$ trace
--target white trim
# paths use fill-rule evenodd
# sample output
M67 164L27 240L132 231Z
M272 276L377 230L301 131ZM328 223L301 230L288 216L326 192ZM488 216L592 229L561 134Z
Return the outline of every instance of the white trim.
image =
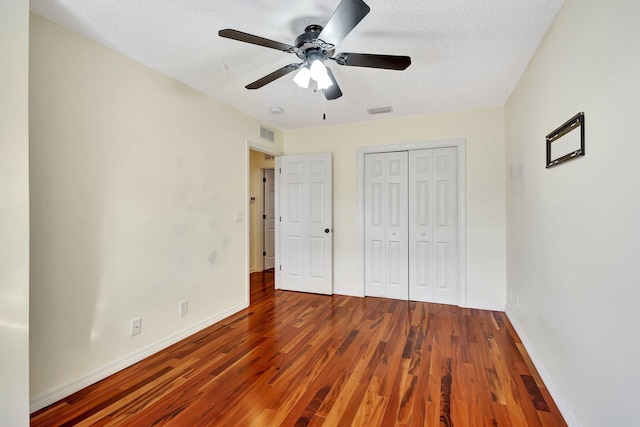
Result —
M532 362L559 410L565 421L569 427L581 427L573 412L558 390L556 389L550 376L544 368L544 365L541 360L536 354L532 345L525 334L512 311L512 307L507 306L506 315L513 326L528 354Z
M82 377L33 398L30 402L30 412L32 413L56 402L105 378L133 365L146 358L192 335L238 312L248 307L248 303L242 303L209 318L199 323L148 346L138 351L94 371Z
M365 209L364 193L365 191L365 154L370 152L361 146L358 150L357 156L358 158L358 279L356 296L363 297L365 296L365 220L364 221Z
M459 298L459 305L463 306L468 304L467 292L466 247L467 240L466 235L466 139L451 140L456 141L458 165L457 171L458 175L458 262ZM504 311L504 305L501 310Z
M251 252L250 229L250 223L252 219L250 216L251 209L250 202L250 185L251 171L250 162L251 154L250 154L252 142L247 139L245 153L245 233L245 272L247 272L245 275L245 301L248 307L250 303L250 297L251 293L250 284L251 264Z
M281 282L281 272L280 267L281 263L280 250L280 181L281 159L279 156L275 158L274 179L274 205L274 209L276 221L275 228L275 263L274 267L275 275L274 279L275 281L274 286L275 290L280 289L279 285Z
M365 282L364 275L365 263L364 254L365 250L364 243L364 166L364 154L375 153L451 147L457 147L458 193L458 261L459 295L458 306L467 307L466 245L466 140L462 138L451 139L379 146L359 147L358 152L358 230L359 234L358 281L357 296L365 296Z
M505 305L503 304L487 304L470 302L465 305L460 305L460 307L479 310L492 311L505 312Z
M249 140L247 140L247 148L251 150L258 151L263 153L272 155L276 157L284 155L284 152L281 151L274 148L264 146L264 144L263 144Z
M333 294L335 295L339 295L355 297L364 297L360 295L359 295L351 289L347 289L333 288Z

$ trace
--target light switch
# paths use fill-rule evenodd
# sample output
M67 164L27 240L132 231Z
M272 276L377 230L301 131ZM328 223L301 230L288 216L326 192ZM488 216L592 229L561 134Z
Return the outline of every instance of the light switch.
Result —
M243 220L243 212L241 211L236 211L235 214L235 221L238 222L242 222Z

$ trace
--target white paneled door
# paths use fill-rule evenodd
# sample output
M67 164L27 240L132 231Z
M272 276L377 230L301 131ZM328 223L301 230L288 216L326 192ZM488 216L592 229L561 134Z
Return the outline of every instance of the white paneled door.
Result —
M272 269L275 265L275 196L274 169L265 169L263 178L264 190L263 226L264 246L263 252L264 258L264 269Z
M325 294L332 294L332 165L330 152L324 154L279 156L280 190L280 273L279 289Z
M409 151L409 178L410 186L409 211L409 300L453 304L458 304L458 218L457 153L455 147Z
M457 147L446 147L393 152L365 154L364 197L365 295L418 301L458 304L458 196L457 173Z
M407 151L402 152L365 154L365 295L370 296L404 299L408 299L408 212L407 208L408 184Z

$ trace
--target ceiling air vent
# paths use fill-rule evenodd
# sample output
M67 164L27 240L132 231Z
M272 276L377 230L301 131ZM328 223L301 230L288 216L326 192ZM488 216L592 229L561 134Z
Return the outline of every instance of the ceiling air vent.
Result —
M392 107L388 106L384 107L371 108L367 109L367 112L370 114L379 114L388 113L392 111Z
M270 143L275 143L275 140L274 131L265 127L261 125L260 128L260 138L267 141L272 142Z

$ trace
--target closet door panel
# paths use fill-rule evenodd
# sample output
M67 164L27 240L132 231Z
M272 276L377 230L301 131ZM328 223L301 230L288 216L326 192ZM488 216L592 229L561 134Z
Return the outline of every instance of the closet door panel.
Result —
M386 192L385 153L365 155L365 296L386 297L386 259L387 255L386 240Z
M435 273L433 262L433 196L434 192L433 173L433 149L409 151L409 170L410 196L408 201L409 213L409 299L417 301L433 301Z
M404 299L408 299L408 214L407 207L408 189L407 162L408 156L407 152L395 152L391 153L365 154L365 295L370 296Z
M387 277L385 294L387 298L402 299L408 299L408 209L407 201L408 197L408 152L402 152L385 153L386 167L387 218L386 229L387 255L386 262Z
M433 233L436 248L434 262L437 268L434 301L447 304L457 304L458 300L458 208L457 197L458 193L457 178L457 152L455 147L433 149L434 163L434 178L436 194L435 201L435 210L437 218Z
M458 259L457 238L458 224L457 199L458 195L457 180L457 152L455 147L409 151L409 252L409 296L411 300L452 304L457 304L458 271L457 266Z

